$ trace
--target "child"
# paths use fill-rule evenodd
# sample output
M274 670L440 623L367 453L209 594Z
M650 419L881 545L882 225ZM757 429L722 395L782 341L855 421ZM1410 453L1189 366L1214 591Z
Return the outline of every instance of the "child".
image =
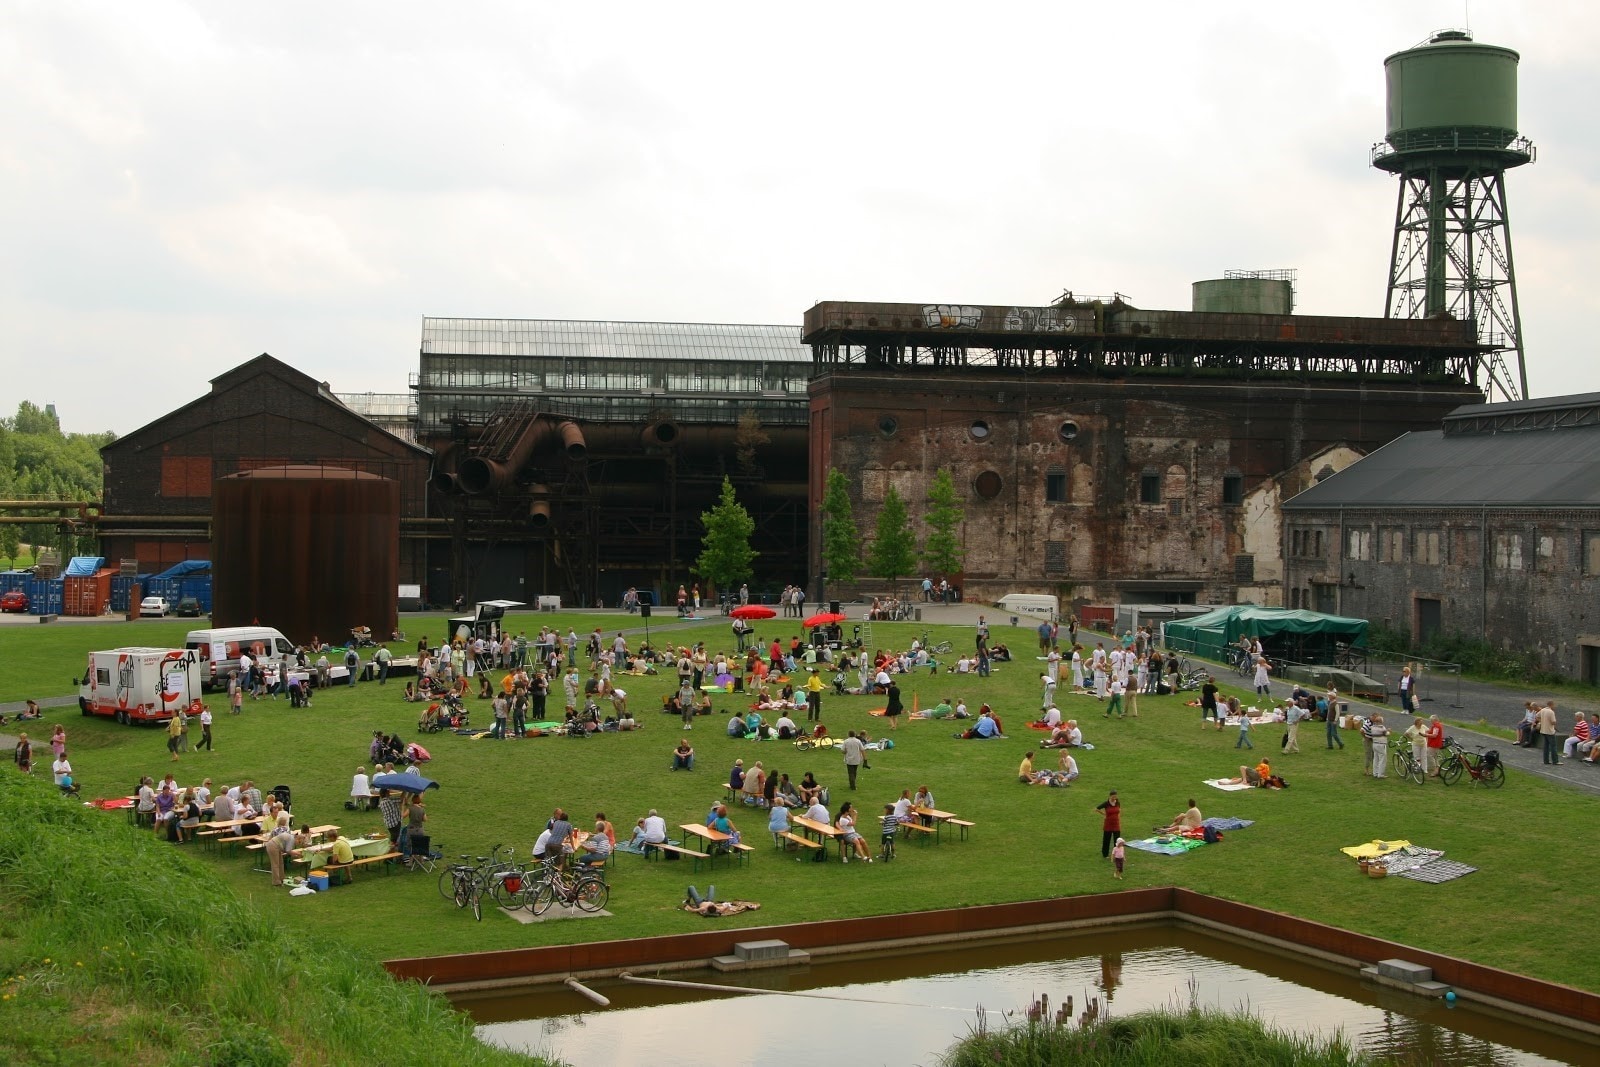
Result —
M1249 733L1251 725L1249 715L1241 709L1239 717L1239 733L1235 748L1254 748Z
M1111 854L1114 868L1114 877L1118 880L1122 880L1125 860L1125 840L1118 836Z
M884 804L881 819L881 850L882 858L886 861L892 860L895 855L895 842L901 820L895 813L895 806L891 804Z

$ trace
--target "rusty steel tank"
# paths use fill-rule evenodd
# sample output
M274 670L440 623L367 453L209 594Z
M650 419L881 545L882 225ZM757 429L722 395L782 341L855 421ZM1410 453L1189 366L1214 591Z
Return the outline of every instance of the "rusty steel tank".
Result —
M213 504L214 627L257 624L275 627L299 645L315 636L340 645L355 627L367 626L381 638L395 630L397 620L400 492L398 482L372 474L340 467L307 465L261 468L218 479Z

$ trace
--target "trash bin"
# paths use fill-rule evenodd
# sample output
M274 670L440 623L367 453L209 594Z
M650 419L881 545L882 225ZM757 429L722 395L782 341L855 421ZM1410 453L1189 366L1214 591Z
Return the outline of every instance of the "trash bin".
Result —
M915 622L922 622L922 609L919 607L913 609L913 616Z

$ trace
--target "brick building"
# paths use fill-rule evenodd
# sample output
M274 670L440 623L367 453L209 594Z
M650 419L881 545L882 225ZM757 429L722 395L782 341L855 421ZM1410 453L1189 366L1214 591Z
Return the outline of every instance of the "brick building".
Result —
M1420 642L1439 632L1481 637L1507 648L1537 650L1547 664L1567 675L1600 684L1600 392L1547 399L1461 407L1445 417L1441 428L1409 433L1284 503L1283 545L1289 604L1359 617L1410 631Z
M1469 377L1474 344L1469 324L1256 314L1150 311L1096 302L1039 308L825 303L808 310L804 338L813 349L810 458L813 574L817 573L822 487L830 466L850 477L856 524L869 537L887 487L893 485L916 521L935 471L946 466L965 501L963 584L968 598L991 602L1009 591L1054 593L1065 603L1284 603L1279 502L1409 430L1432 426L1453 407L1483 398Z

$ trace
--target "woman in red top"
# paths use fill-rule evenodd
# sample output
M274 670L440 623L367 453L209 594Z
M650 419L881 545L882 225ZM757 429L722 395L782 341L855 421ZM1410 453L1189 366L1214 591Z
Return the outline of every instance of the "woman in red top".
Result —
M1109 858L1112 847L1121 832L1121 819L1120 802L1116 791L1112 789L1107 799L1097 806L1096 810L1103 812L1103 829L1102 852L1103 858Z
M1440 773L1440 760L1444 737L1444 726L1435 714L1430 719L1426 727L1426 735L1431 776L1438 777Z

